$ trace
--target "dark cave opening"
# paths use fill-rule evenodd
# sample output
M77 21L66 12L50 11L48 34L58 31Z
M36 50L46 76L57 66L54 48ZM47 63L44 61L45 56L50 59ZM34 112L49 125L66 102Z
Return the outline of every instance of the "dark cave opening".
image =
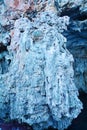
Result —
M2 44L4 43L0 43L0 53L4 51L7 51L7 47L4 45Z
M78 6L79 7L71 8L69 9L68 7L64 8L61 13L60 15L61 17L66 16L66 15L70 17L71 20L83 21L87 19L87 14L83 13L80 12L80 7Z
M82 21L87 19L87 15L85 14L81 14L83 15L79 15L78 18L79 21Z
M68 7L65 7L62 11L60 15L61 17L65 16L69 16L71 19L75 19L79 17L80 16L79 9L79 5L78 7L69 9Z
M6 59L7 58L5 58L8 53L7 46L6 46L2 43L0 43L0 74L4 74L8 72L8 69L11 61Z

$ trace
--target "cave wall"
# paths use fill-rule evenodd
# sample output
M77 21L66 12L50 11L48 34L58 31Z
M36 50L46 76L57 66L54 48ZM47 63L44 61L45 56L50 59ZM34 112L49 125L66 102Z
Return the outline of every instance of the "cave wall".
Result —
M87 93L87 2L84 0L81 5L79 5L76 7L70 8L72 9L67 9L67 7L64 11L63 10L61 14L62 16L64 15L68 15L70 18L70 23L68 27L68 30L64 32L64 35L67 39L67 49L70 51L74 58L74 63L73 68L74 66L74 71L75 83L77 87L80 90L78 91L83 91Z
M71 30L66 27L73 27L69 24L71 20L69 15L62 13L68 8L73 9L82 4L82 0L78 0L78 4L75 0L69 1L68 0L62 1L40 0L36 1L30 0L27 1L13 0L9 2L8 0L0 1L0 10L1 8L0 17L0 118L6 120L11 120L16 119L20 122L25 122L31 125L35 130L47 128L50 126L62 130L68 127L73 119L76 118L81 111L82 107L82 103L78 98L79 93L78 92L78 85L76 86L74 82L74 76L73 65L74 61L71 50L66 48L66 44L68 47L67 36L65 36L65 32L69 32L67 31Z

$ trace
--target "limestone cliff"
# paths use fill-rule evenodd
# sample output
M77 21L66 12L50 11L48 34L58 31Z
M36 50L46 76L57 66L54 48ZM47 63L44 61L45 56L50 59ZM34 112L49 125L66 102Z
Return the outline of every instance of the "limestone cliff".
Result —
M0 15L0 118L5 119L16 119L20 121L25 122L32 125L33 129L38 130L42 130L51 126L60 130L62 130L68 127L73 119L76 118L81 111L82 107L82 104L78 98L78 90L75 85L74 80L74 75L73 66L74 60L72 54L68 51L66 47L67 39L62 35L65 30L67 31L67 27L69 24L70 19L67 15L61 16L63 8L66 4L70 4L70 8L77 5L76 1L72 2L67 1L63 1L39 0L35 1L31 0L27 0L26 3L22 0L13 0L9 2L8 0L0 1L0 6L1 10Z

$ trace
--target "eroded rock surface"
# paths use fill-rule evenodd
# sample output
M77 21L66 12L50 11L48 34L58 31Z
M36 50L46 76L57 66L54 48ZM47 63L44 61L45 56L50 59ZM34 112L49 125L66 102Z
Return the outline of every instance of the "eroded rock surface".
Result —
M87 1L85 0L83 0L81 6L80 4L77 8L77 6L72 9L69 9L69 11L66 7L65 11L62 12L62 16L64 15L68 15L70 18L70 23L68 27L68 29L64 34L64 35L67 39L67 47L69 51L73 54L75 60L74 64L75 76L75 83L79 90L86 92L87 92Z
M24 1L17 0L18 4L14 6L14 0L9 3L8 4L8 0L1 3L0 8L3 9L0 14L0 28L1 32L0 36L0 114L0 118L9 119L11 120L16 119L20 121L25 122L29 124L36 130L42 130L51 126L60 130L62 130L66 128L70 125L72 120L77 117L80 112L82 108L82 104L78 98L78 90L74 83L73 61L74 63L73 57L67 49L66 44L67 40L62 34L69 24L69 17L65 15L64 17L60 16L61 11L57 12L62 8L57 6L60 3L56 3L57 5L55 5L55 1L36 1L38 2L33 1L28 1L29 7L25 11L23 7L25 5ZM32 2L34 3L33 8L29 8L32 6Z

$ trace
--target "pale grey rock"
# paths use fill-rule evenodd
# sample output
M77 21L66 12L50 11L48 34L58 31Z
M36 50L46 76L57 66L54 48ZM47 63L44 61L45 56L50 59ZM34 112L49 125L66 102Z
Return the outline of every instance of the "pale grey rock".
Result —
M2 43L1 50L5 45L5 48L1 52L0 81L0 117L5 119L7 115L10 120L15 119L32 125L33 129L38 130L42 130L51 126L60 130L64 130L66 128L70 125L72 120L78 116L82 108L82 104L78 98L78 90L74 83L74 78L73 64L74 60L73 57L67 49L66 44L67 40L62 34L64 30L67 30L67 26L69 23L69 17L67 16L59 17L54 9L51 4L51 10L45 10L37 13L37 16L31 20L25 16L22 11L23 15L22 15L16 19L9 19L9 23L13 23L13 30L5 30L6 36L9 34L11 39L10 40L10 44L8 44L1 38ZM5 72L3 67L3 66L7 66L7 70ZM1 26L5 27L5 22L4 25L1 21ZM3 31L1 35L3 37ZM3 62L4 65L2 65L2 60ZM7 20L7 18L3 17Z

